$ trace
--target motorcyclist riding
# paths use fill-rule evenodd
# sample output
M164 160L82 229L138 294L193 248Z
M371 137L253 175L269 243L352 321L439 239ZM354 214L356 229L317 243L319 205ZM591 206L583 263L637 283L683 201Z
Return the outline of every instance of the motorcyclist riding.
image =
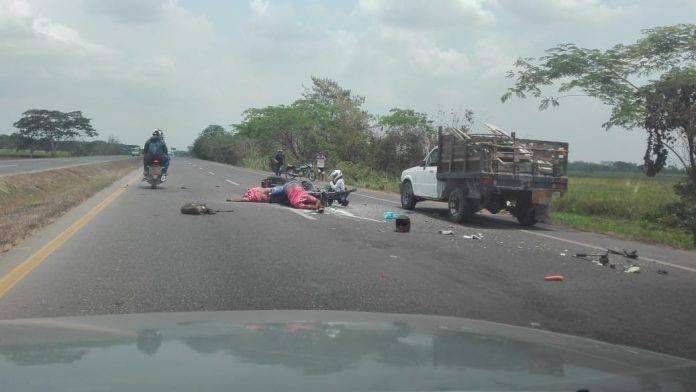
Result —
M159 157L162 163L162 173L161 180L162 182L166 181L169 164L170 159L162 130L156 129L153 133L151 138L145 143L143 163L144 167L144 176L147 176L147 166L151 163L153 159Z

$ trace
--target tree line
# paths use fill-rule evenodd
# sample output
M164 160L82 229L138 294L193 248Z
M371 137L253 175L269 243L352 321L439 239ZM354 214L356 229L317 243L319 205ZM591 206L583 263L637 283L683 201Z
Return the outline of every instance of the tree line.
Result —
M434 145L436 133L432 122L426 114L410 109L392 108L387 115L378 116L368 113L363 106L365 98L342 87L334 80L312 77L312 85L303 91L300 98L290 104L247 109L243 112L242 121L231 125L231 129L227 131L221 125L211 125L204 129L191 146L191 153L196 157L240 165L249 155L261 159L269 158L277 149L282 148L289 161L310 161L320 151L327 155L331 167L352 167L378 171L396 175L404 168L420 162L428 149Z
M85 137L96 137L98 133L91 124L91 119L85 117L81 111L62 112L57 110L31 109L24 112L19 120L12 125L18 130L8 135L0 135L0 148L15 150L28 150L30 155L34 155L34 151L43 151L52 156L59 151L75 156L88 155L112 155L127 154L134 148L138 146L121 143L116 137L110 136L107 141L99 140L86 141L78 139Z

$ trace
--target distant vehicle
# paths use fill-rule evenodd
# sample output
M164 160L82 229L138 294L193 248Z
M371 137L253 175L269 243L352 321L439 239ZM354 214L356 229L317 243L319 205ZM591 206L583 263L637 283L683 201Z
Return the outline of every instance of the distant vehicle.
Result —
M547 218L552 195L565 192L567 188L567 173L568 143L515 138L514 132L508 135L491 125L486 124L492 134L472 134L456 131L444 135L441 127L438 132L438 146L431 150L421 165L404 170L401 175L400 191L402 208L414 209L417 202L425 200L448 201L448 217L454 222L467 221L476 212L484 208L494 214L507 209L522 225L530 226Z
M163 171L162 173L163 168L161 160L159 157L155 157L147 167L145 179L150 185L152 189L156 189L158 185L162 183L162 177Z
M130 153L131 156L140 156L141 154L141 149L138 147L134 148L133 148Z
M73 391L77 390L122 391L211 391L252 390L314 391L371 390L389 391L436 390L696 391L696 374L694 361L648 351L535 329L453 317L326 311L284 311L205 312L140 314L18 320L0 320L1 391Z
M315 181L315 177L312 165L311 163L304 163L302 164L287 165L283 168L283 172L286 178L290 178L305 177L311 181Z

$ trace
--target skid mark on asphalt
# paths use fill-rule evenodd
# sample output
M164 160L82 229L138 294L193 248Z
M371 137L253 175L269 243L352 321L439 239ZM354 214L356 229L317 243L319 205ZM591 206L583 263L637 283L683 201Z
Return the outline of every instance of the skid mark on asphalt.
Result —
M550 239L564 242L597 250L606 251L606 248L590 244L554 236L533 231L521 229L520 231L530 234ZM639 260L641 259L668 266L692 272L696 272L696 269L667 262L660 260L654 259L649 257L639 256Z

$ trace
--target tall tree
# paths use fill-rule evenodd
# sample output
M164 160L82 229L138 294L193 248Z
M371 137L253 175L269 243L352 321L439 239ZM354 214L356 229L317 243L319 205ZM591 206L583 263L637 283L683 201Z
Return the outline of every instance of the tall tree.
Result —
M642 38L630 45L618 44L607 50L580 48L572 44L562 44L547 50L546 55L537 59L529 58L516 60L516 69L507 75L516 81L501 98L504 103L513 96L523 98L530 95L540 100L540 110L559 105L562 98L576 95L574 91L600 100L611 107L611 115L603 127L643 128L647 133L647 141L644 156L644 168L647 175L654 176L666 166L669 151L682 164L687 174L687 181L678 184L675 189L682 199L678 208L685 226L691 229L696 243L696 147L696 24L681 24L644 30ZM543 93L555 83L559 83L560 96L547 96Z
M47 146L49 151L55 152L57 142L61 141L72 140L80 136L85 136L92 137L98 135L97 131L92 127L90 119L83 116L81 111L66 112L46 110L31 109L23 113L23 117L14 123L14 127L18 129L18 137L30 142L32 146L38 143L43 143Z
M377 144L378 151L374 154L377 167L383 170L389 170L393 171L410 166L422 159L426 150L434 144L436 134L431 120L429 120L426 114L417 112L411 109L392 108L387 115L380 117L378 123L384 132Z
M558 105L562 99L579 95L594 97L611 107L611 117L602 125L608 129L615 125L626 129L645 128L649 135L645 156L653 163L646 165L648 175L653 175L664 167L664 154L654 153L664 148L670 149L685 163L684 157L677 153L673 143L678 139L689 144L689 133L673 130L667 131L675 137L661 137L655 129L646 128L648 112L646 94L658 88L664 81L649 79L679 73L680 78L669 78L673 82L683 82L688 84L696 63L696 24L680 24L673 26L660 27L644 30L642 38L632 44L618 44L607 50L581 48L573 44L561 44L546 51L546 55L537 59L531 58L518 59L515 64L516 69L508 73L508 77L514 79L514 83L500 99L504 102L515 96L525 99L528 95L540 99L539 110ZM549 96L544 94L554 83L559 83L558 90L561 95ZM687 116L688 106L681 106L685 111L677 116Z

